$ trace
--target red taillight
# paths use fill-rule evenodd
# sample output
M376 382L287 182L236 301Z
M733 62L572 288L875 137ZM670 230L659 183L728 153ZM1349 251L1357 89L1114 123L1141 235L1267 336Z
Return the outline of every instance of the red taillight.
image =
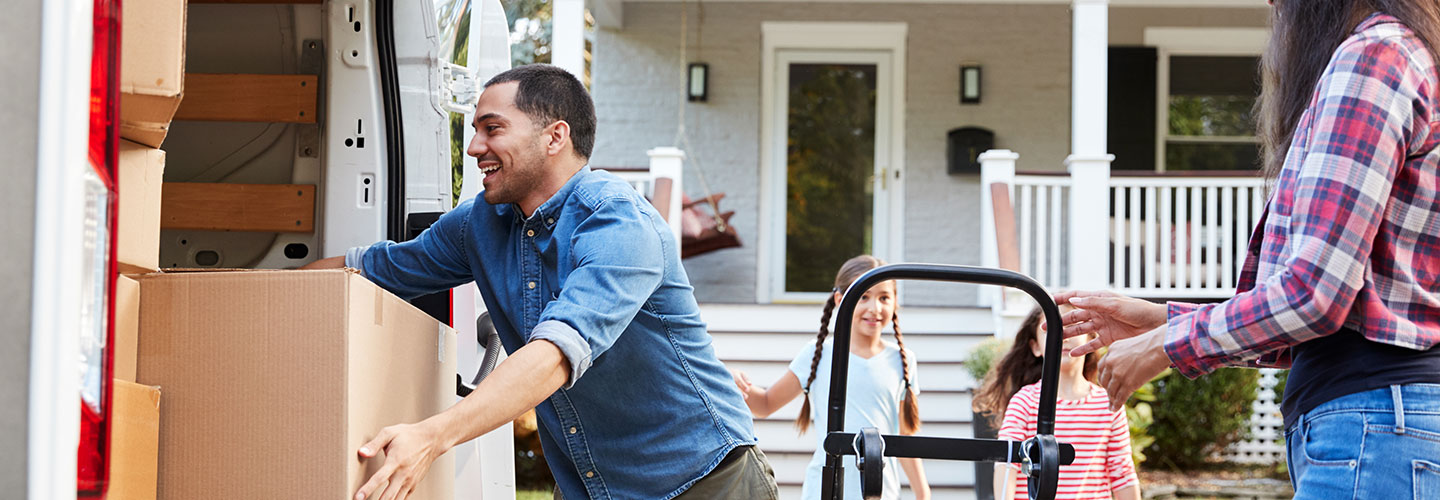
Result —
M108 480L108 468L113 362L113 308L116 273L115 256L118 151L120 0L94 0L93 40L88 151L89 168L85 175L85 255L82 264L82 312L80 321L81 421L78 463L77 494L81 496L104 496Z

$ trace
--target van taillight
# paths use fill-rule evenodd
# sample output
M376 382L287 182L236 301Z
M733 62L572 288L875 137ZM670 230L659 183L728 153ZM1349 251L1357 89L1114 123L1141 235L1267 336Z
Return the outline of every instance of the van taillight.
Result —
M119 58L120 0L94 0L93 40L88 151L89 168L85 172L85 220L83 245L81 305L79 353L81 419L78 458L77 495L90 497L104 497L108 479L113 352L109 347L113 341L113 293L116 276L115 258L119 95Z

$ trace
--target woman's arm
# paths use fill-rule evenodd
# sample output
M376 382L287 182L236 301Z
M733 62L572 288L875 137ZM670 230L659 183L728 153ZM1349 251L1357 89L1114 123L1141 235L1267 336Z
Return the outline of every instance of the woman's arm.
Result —
M763 418L769 416L801 394L801 387L797 377L788 370L768 389L750 383L747 375L742 371L732 371L732 376L737 386L745 398L745 402L755 417Z
M914 493L916 500L928 500L930 497L930 488L927 481L921 459L915 458L899 458L899 461L909 480L910 487Z

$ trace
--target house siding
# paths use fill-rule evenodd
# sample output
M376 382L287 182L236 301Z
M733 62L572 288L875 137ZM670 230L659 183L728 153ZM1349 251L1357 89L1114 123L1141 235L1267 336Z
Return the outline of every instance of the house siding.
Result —
M691 160L698 159L713 191L727 193L722 209L736 211L733 221L745 245L685 260L687 270L701 302L754 303L760 280L756 274L759 202L759 149L761 22L770 21L904 22L908 24L907 60L905 261L979 265L979 218L954 215L979 213L978 175L949 176L945 172L945 133L952 128L975 125L996 131L996 147L1021 151L1025 168L1058 169L1069 150L1069 10L1063 5L967 5L789 4L704 2L703 15L691 4L689 59L710 64L710 101L686 106ZM593 164L600 166L646 165L646 149L673 144L683 84L679 50L679 3L626 3L624 29L597 31L592 74L599 125ZM908 305L971 305L978 299L973 286L916 283L907 285L902 300ZM958 103L958 69L962 62L984 66L984 103L963 106ZM701 192L694 167L689 169L684 182L690 195Z
M1070 150L1070 57L1071 19L1069 5L787 3L709 2L688 5L688 60L710 64L709 102L686 105L686 125L691 147L684 181L688 195L699 196L702 191L695 164L703 169L712 191L727 193L721 208L737 212L732 221L745 245L688 259L684 262L701 303L754 303L759 286L768 286L757 273L759 231L761 23L768 21L904 22L908 25L905 124L905 170L904 261L980 265L979 175L947 175L945 132L961 126L981 126L996 132L995 146L1020 152L1019 169L1060 171ZM649 148L674 145L684 80L679 47L681 3L626 2L622 29L597 29L592 74L599 124L594 166L645 166ZM1111 8L1111 44L1140 45L1146 26L1265 26L1267 11L1262 9ZM907 305L950 306L978 304L975 286L916 282L905 285L901 301ZM961 63L983 66L983 103L976 105L958 104L959 70Z

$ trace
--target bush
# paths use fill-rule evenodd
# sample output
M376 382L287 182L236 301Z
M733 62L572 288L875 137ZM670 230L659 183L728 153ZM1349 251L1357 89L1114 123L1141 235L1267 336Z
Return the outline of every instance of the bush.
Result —
M1245 437L1258 387L1259 371L1251 369L1222 368L1208 375L1192 380L1176 372L1153 381L1156 401L1152 404L1153 422L1148 430L1154 441L1144 452L1151 460L1174 469L1190 468L1204 464L1231 444Z

